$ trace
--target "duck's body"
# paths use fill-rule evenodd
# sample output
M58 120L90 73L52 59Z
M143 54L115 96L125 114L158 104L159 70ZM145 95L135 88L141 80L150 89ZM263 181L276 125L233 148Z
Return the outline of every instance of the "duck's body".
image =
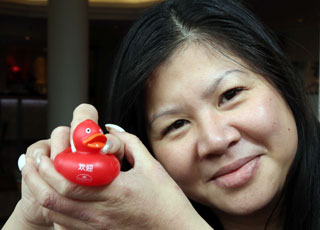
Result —
M111 183L119 173L120 169L120 163L114 155L110 154L105 155L101 150L106 143L107 139L98 125L91 120L85 120L77 126L74 131L70 147L66 149L55 157L54 163L56 170L69 180L74 183L91 186L103 185Z

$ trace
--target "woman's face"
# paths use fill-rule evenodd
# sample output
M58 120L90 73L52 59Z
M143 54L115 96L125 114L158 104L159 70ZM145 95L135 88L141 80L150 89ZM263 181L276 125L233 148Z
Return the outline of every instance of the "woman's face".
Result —
M199 45L192 44L179 50L155 71L147 87L146 113L149 124L148 130L150 142L156 158L160 161L169 173L181 187L188 197L217 210L236 215L244 215L253 213L270 204L279 194L283 187L288 171L297 149L297 134L296 125L291 111L282 97L263 77L245 68L245 64L239 60L236 62L220 54L206 51Z

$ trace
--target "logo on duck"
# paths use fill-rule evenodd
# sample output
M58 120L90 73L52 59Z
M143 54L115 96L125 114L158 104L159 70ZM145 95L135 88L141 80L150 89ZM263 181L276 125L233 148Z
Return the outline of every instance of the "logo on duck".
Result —
M90 175L86 174L80 174L76 176L76 181L77 181L82 184L87 184L92 182L93 180L93 179Z

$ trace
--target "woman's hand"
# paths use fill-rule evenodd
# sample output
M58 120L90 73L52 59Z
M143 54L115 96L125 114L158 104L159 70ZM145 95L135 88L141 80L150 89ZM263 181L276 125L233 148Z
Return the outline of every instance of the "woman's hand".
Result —
M211 229L193 208L189 201L179 187L167 173L160 163L154 159L138 138L126 132L121 132L111 129L107 138L113 142L110 152L116 154L120 160L125 156L133 168L126 172L121 172L115 180L107 186L99 187L86 187L73 184L56 172L51 160L47 157L42 157L39 169L41 175L48 183L53 188L44 200L48 201L46 207L54 211L53 220L63 226L69 229L171 229ZM77 109L74 113L74 120L72 123L72 130L79 123L84 120L89 118L95 121L94 117Z
M42 157L40 165L40 175L55 189L46 199L48 202L46 207L52 209L54 212L53 220L68 229L178 229L200 229L202 228L192 227L192 221L199 217L192 207L189 202L180 189L157 161L153 160L151 156L147 155L147 151L137 138L127 133L119 133L111 132L118 136L121 141L125 142L124 150L127 151L130 160L135 166L127 172L121 172L119 176L109 185L105 187L84 187L72 184L56 173L51 160L46 157ZM129 155L134 152L138 155Z
M46 199L42 198L47 196L48 190L40 190L48 185L40 175L38 169L41 156L49 157L52 159L59 153L70 146L70 127L57 127L51 134L51 139L39 141L28 147L26 154L26 163L22 170L22 185L21 198L16 207L3 229L5 230L14 229L14 230L21 229L25 230L30 229L34 230L39 229L43 230L48 229L65 229L54 223L52 217L51 218L52 211L46 208ZM96 115L95 109L91 106L79 106L78 109L88 109L88 111L83 111L90 114L90 109L92 112L91 117Z
M24 180L29 190L46 212L33 220L39 218L38 223L56 223L68 229L84 229L88 230L117 229L211 229L209 225L201 218L193 208L187 198L178 186L167 173L159 162L154 159L137 137L125 132L121 132L111 129L107 139L113 143L110 152L115 154L121 160L125 156L133 168L126 172L121 172L115 180L107 186L93 187L79 186L68 181L54 169L52 160L58 152L56 144L62 141L62 137L68 139L65 135L60 136L52 135L50 142L51 154L51 160L48 154L42 154L39 166L39 174L24 174ZM97 114L93 107L86 105L82 105L75 110L71 130L79 123L86 119L97 121ZM29 166L33 166L33 162L28 162Z
M22 170L22 190L21 192L22 196L10 218L3 229L53 229L53 222L50 216L50 210L45 207L44 201L39 201L36 196L46 191L41 190L44 184L48 185L41 177L38 170L38 164L41 156L51 157L49 156L56 154L60 151L69 146L68 139L69 141L70 130L66 127L59 127L53 131L50 140L44 140L36 142L27 149L26 156L26 163ZM29 188L33 188L38 186L40 190L33 191Z

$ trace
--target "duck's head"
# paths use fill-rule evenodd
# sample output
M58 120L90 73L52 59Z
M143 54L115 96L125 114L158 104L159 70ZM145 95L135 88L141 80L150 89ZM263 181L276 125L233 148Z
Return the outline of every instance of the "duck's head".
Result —
M73 152L79 151L80 152L96 152L98 151L105 146L107 139L102 130L96 123L89 119L87 119L79 124L75 129L71 140L71 147Z

